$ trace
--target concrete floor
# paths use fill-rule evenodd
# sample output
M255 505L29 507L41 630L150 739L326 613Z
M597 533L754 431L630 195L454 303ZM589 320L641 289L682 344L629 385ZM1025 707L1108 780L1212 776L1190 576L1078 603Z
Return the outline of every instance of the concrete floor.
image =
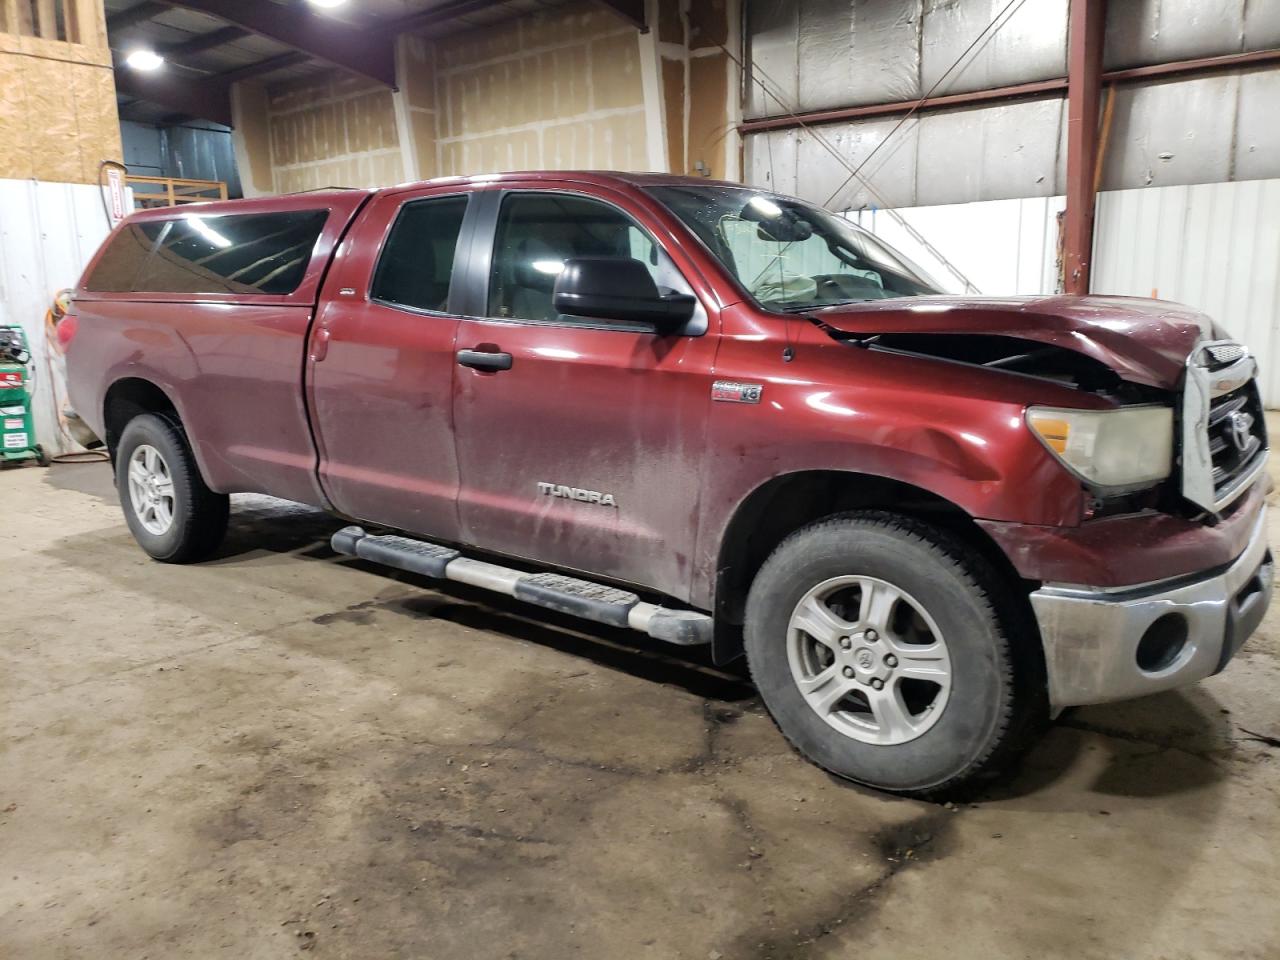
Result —
M186 569L150 563L130 541L103 466L10 469L0 476L0 575L9 595L0 655L0 958L277 958L311 950L316 957L533 958L973 957L1280 958L1280 750L1265 738L1280 736L1280 614L1273 615L1228 672L1184 692L1068 714L1000 793L957 809L889 798L833 781L789 752L740 676L646 648L638 636L585 625L462 589L439 590L337 559L324 545L334 520L258 497L237 500L232 538L216 560Z

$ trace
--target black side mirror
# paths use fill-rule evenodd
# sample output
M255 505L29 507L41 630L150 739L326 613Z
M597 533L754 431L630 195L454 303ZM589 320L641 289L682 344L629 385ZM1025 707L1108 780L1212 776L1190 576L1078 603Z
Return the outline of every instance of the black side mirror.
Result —
M636 259L621 257L584 257L566 260L554 286L553 301L555 310L561 314L628 322L649 323L660 332L670 332L683 326L693 315L697 299L687 294L661 294L645 264Z

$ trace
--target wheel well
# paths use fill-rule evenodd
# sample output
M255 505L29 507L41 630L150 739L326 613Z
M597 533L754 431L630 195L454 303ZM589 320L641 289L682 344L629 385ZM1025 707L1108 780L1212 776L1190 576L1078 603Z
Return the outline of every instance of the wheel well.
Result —
M1015 584L1021 580L1003 552L963 509L945 499L913 485L881 477L841 471L808 471L775 478L751 493L734 514L723 539L718 557L715 606L718 620L731 625L742 625L747 594L757 573L773 550L792 532L817 520L854 509L879 508L917 517L956 536L972 546Z
M138 378L126 378L115 382L108 390L104 402L104 441L113 460L122 432L129 421L144 413L169 413L177 420L176 408L166 393L152 382Z

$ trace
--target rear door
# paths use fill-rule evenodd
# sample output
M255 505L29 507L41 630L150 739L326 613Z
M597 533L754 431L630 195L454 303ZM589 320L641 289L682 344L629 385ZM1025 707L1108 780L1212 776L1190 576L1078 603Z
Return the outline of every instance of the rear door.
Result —
M458 318L452 304L452 283L460 238L468 227L469 193L417 188L381 194L370 203L342 246L325 284L325 295L313 329L308 356L308 397L319 457L319 480L336 510L359 519L445 539L456 539L458 472L452 433L451 397Z
M454 412L460 477L459 510L462 540L490 550L644 586L678 596L687 591L695 533L718 315L708 315L709 298L688 265L677 264L663 249L661 224L644 225L627 197L599 188L549 189L542 187L481 193L485 215L476 232L471 262L479 281L459 328ZM552 288L564 259L583 256L633 257L647 264L660 287L701 295L697 315L685 333L662 335L645 326L558 315L552 305ZM509 355L497 364L475 366L476 354Z

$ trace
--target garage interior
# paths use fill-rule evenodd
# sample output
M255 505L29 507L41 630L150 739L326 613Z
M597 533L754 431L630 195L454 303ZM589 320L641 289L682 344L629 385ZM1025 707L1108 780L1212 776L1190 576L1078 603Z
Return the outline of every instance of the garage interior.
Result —
M67 957L593 957L784 958L887 957L1280 958L1280 700L1280 617L1273 611L1226 671L1186 689L1063 713L1013 778L960 803L901 799L841 782L796 756L771 723L743 667L475 590L353 561L329 548L339 519L257 494L233 497L231 535L211 560L187 568L151 562L128 536L106 458L87 453L67 404L55 302L131 210L532 169L653 171L741 182L823 204L904 251L955 295L1109 294L1177 301L1212 316L1259 358L1262 401L1280 408L1280 0L5 0L0 0L0 327L21 328L28 346L33 432L55 464L13 463L1 473L0 571L12 597L0 668L0 957Z

